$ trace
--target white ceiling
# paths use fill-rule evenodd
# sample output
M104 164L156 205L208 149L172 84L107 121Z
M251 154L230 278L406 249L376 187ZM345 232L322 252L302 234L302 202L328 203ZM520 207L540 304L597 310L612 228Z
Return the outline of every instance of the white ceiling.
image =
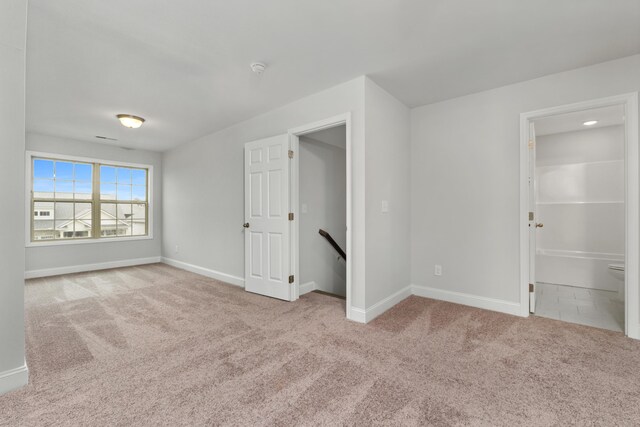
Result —
M536 136L547 135L580 130L587 130L602 127L618 125L624 124L624 116L625 114L623 105L612 106L586 110L571 113L567 113L544 118L535 121L535 130ZM593 120L598 121L595 125L585 127L584 122Z
M625 56L640 53L640 0L611 1L595 0L547 0L525 1L503 0L357 0L323 1L299 0L55 0L30 0L27 60L27 130L96 142L95 134L119 139L116 145L162 151L366 73L411 108L412 107ZM148 120L140 130L129 130L120 126L114 117L119 113L139 114ZM250 62L265 61L269 66L261 78L251 73Z

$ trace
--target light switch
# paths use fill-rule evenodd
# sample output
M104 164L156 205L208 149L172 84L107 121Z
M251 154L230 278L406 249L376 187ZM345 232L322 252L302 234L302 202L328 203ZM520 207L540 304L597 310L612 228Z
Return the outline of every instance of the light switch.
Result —
M388 213L389 211L389 202L386 200L382 200L381 205L381 212L384 213Z
M306 214L308 211L308 207L306 203L302 203L304 204L301 204L301 213Z

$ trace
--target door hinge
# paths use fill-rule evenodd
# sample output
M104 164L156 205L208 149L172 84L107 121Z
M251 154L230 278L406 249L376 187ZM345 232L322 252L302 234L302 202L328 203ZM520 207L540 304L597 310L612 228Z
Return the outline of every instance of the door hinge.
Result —
M531 149L533 149L535 147L535 143L534 140L529 140L528 144L528 148Z
M294 154L293 150L288 150L288 156L291 160L292 158L293 160Z
M534 292L534 284L530 283L529 284L529 292L532 293Z
M288 219L289 221L293 221L294 219L294 213L289 213L288 215Z
M290 275L289 278L289 283L292 284L294 283L294 275Z

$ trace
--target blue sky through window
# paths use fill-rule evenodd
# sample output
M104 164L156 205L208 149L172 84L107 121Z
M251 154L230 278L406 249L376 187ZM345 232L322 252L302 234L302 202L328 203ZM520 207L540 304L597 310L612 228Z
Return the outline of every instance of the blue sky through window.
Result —
M73 163L67 162L61 162L57 161L59 162L55 162L55 180L74 180Z
M141 169L133 169L132 172L132 184L135 185L141 185L146 186L147 182L146 181L146 171Z
M73 193L92 194L92 182L93 164L41 159L33 159L33 190L39 193L57 193L66 197ZM147 170L141 169L100 165L100 188L103 199L127 201L132 200L147 201ZM87 198L87 196L77 196L76 198Z
M34 162L34 178L49 179L54 179L54 162L49 160L36 159Z
M92 182L92 164L65 162L42 159L34 159L33 173L34 179L48 179L85 181Z
M105 166L101 166L100 169L100 181L104 183L115 183L116 181L116 169L115 167Z
M81 164L81 163L75 165L75 180L78 181L91 181L92 179L92 165L86 164Z

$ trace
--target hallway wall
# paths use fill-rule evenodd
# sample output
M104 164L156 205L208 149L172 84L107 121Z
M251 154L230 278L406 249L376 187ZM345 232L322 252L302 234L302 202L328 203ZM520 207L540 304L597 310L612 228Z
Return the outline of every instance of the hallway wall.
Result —
M246 142L285 133L290 129L349 112L352 118L351 137L353 152L352 167L354 196L353 203L353 229L354 255L352 261L352 306L365 310L365 193L364 76L296 101L256 117L182 145L163 154L163 258L181 267L199 267L198 271L223 278L239 285L244 284L244 194L243 149Z
M2 221L3 225L0 229L0 301L0 394L25 384L29 380L25 357L24 318L24 269L25 263L24 234L25 214L24 210L25 142L25 53L27 6L27 0L5 0L0 3L0 76L0 142L2 149L0 160L0 200L2 200Z
M318 232L321 227L331 235L342 249L346 251L346 148L313 140L313 133L308 136L300 138L299 159L300 199L299 222L300 242L300 285L314 281L316 289L344 296L346 291L346 263Z
M520 113L632 92L640 91L640 54L629 57L556 74L413 109L411 119L411 281L423 295L429 295L516 314L522 313L520 305L520 214L519 205ZM443 265L443 276L434 276L434 264Z

